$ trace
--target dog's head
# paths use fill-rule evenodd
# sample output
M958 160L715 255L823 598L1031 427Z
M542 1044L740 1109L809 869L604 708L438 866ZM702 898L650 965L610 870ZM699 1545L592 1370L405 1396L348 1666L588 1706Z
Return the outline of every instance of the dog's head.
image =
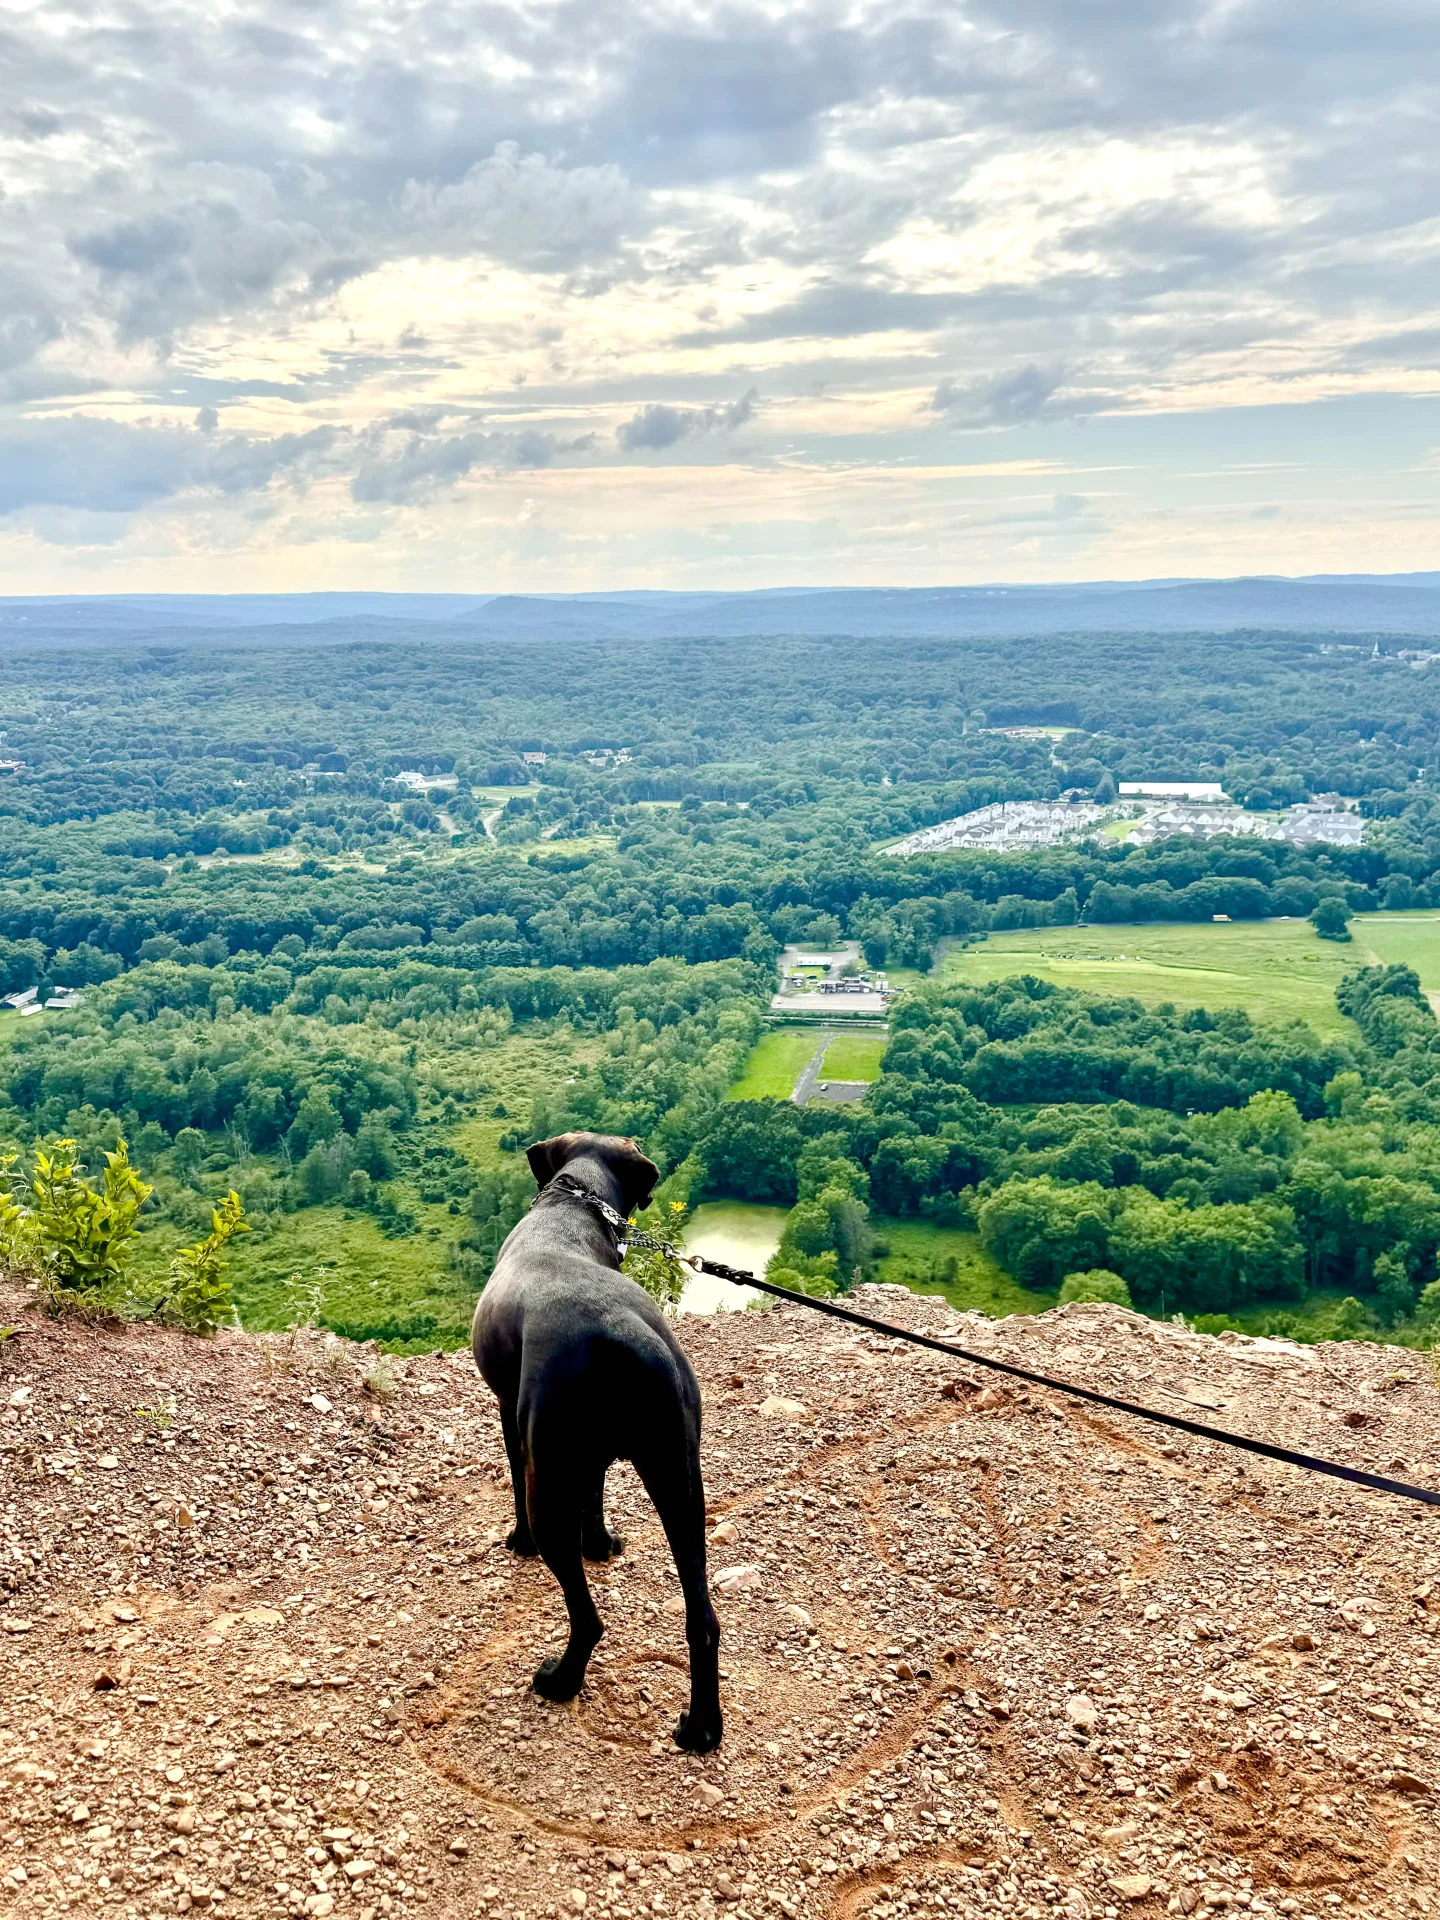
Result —
M574 1131L532 1145L527 1151L527 1159L538 1184L543 1188L569 1163L584 1159L597 1160L616 1179L621 1193L620 1210L628 1216L647 1205L660 1173L658 1169L629 1138Z

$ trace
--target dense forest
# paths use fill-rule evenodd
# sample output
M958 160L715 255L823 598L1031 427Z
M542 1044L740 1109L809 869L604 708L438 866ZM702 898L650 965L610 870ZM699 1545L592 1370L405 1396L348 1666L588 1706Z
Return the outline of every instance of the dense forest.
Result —
M1440 906L1440 685L1385 644L1294 634L925 639L468 641L425 627L406 644L298 628L261 646L229 634L6 653L0 660L0 992L86 990L78 1010L0 1020L0 1130L17 1150L69 1136L93 1162L122 1132L155 1191L147 1205L157 1259L234 1185L255 1231L244 1251L256 1312L280 1317L314 1293L331 1325L403 1343L453 1336L530 1189L517 1148L561 1124L605 1126L641 1137L682 1199L734 1194L795 1209L779 1260L806 1285L845 1285L874 1266L878 1219L919 1217L973 1231L1005 1270L1037 1290L1077 1273L1113 1273L1148 1310L1219 1313L1323 1290L1357 1298L1369 1324L1421 1327L1436 1254L1433 1124L1440 1115L1437 1027L1412 973L1358 969L1342 991L1344 1042L1226 1012L1151 1010L1020 981L974 991L918 985L896 1010L881 1078L860 1108L815 1110L724 1098L764 1021L781 944L857 939L872 963L927 973L940 943L1022 926L1307 915L1328 899L1352 910ZM961 851L897 860L884 851L895 837L990 801L1100 792L1132 778L1213 779L1257 812L1332 790L1357 799L1369 822L1363 847L1316 847L1261 840L1094 842L1013 855Z

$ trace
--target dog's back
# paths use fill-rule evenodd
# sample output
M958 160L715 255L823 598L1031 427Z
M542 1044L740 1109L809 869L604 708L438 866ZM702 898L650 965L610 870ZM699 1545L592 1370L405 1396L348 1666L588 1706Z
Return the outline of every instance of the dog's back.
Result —
M699 1392L692 1368L654 1300L634 1282L573 1245L561 1244L546 1217L532 1213L519 1223L506 1242L475 1312L471 1341L479 1370L499 1400L514 1407L522 1433L533 1434L541 1410L561 1415L577 1449L587 1456L630 1459L675 1417L699 1419Z

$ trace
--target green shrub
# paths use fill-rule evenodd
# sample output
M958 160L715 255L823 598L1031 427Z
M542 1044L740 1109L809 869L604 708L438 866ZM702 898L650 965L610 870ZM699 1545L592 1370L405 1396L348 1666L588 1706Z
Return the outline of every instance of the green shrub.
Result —
M225 1273L224 1249L236 1234L251 1231L244 1221L244 1207L237 1193L231 1190L211 1214L212 1230L205 1240L176 1252L170 1263L167 1286L153 1307L156 1317L199 1333L212 1333L233 1311L230 1283Z
M107 1155L99 1192L90 1187L77 1166L74 1140L60 1139L49 1152L37 1146L30 1182L31 1219L23 1229L33 1239L43 1298L52 1311L75 1309L98 1312L119 1312L126 1304L126 1262L141 1208L153 1190L130 1166L126 1142L122 1138Z
M1131 1295L1125 1281L1118 1274L1102 1269L1091 1269L1067 1275L1061 1285L1059 1292L1060 1303L1081 1302L1100 1302L1114 1304L1128 1309L1132 1307Z

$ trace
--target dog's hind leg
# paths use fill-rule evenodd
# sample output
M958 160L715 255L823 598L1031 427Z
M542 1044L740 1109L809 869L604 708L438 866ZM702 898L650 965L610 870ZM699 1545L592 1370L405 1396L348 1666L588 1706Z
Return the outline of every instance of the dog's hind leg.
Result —
M587 1561L603 1563L623 1554L625 1543L623 1538L609 1531L604 1520L604 1471L598 1477L592 1500L586 1506L583 1517L582 1554Z
M685 1453L678 1458L636 1460L635 1465L658 1512L676 1564L686 1607L686 1633L690 1659L691 1690L689 1710L679 1716L673 1736L678 1747L701 1754L717 1748L724 1733L718 1682L719 1627L709 1595L706 1567L705 1506L697 1447L693 1440L687 1440Z
M569 1617L569 1638L562 1657L544 1662L532 1678L535 1690L553 1702L569 1701L580 1691L591 1654L605 1631L588 1589L582 1557L583 1510L568 1488L558 1490L538 1471L530 1491L530 1524L536 1547L561 1587Z
M504 1542L510 1550L524 1557L534 1557L538 1550L532 1535L527 1512L525 1467L518 1425L514 1408L501 1401L502 1432L510 1469L516 1518L515 1526Z

